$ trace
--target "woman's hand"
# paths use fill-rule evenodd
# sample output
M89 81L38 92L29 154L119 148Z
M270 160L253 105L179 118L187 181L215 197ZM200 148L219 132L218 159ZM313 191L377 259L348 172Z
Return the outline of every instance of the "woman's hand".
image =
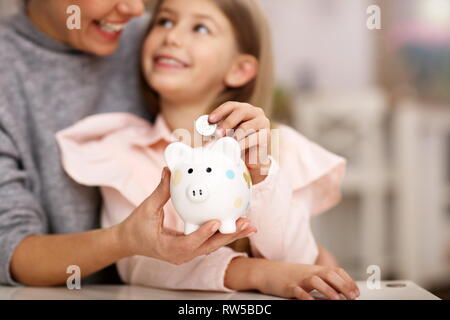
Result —
M233 129L233 135L241 145L241 149L245 151L245 161L251 175L253 184L256 184L264 180L268 173L271 162L269 157L270 143L270 121L266 116L263 109L251 105L247 103L227 102L215 109L209 116L209 123L219 123L219 135L223 136L228 135L229 129Z
M358 287L352 278L348 275L346 271L340 268L334 268L315 265L297 264L280 262L263 259L240 258L236 258L231 262L226 274L226 284L230 289L239 290L243 290L256 289L265 294L288 298L294 298L304 300L312 300L314 299L310 292L315 289L328 298L334 300L340 300L340 294L344 295L347 299L356 299L360 294Z
M224 235L216 232L220 226L220 221L213 220L208 222L203 225L195 232L187 236L182 233L172 230L164 229L163 224L164 216L163 207L170 197L170 190L169 186L170 176L170 170L164 168L160 185L156 189L151 196L144 201L127 219L117 226L117 235L119 242L123 244L124 252L124 256L140 255L154 258L166 261L175 264L180 264L189 261L198 256L208 254L238 239L246 237L257 231L254 227L250 227L248 219L242 218L237 221L237 233Z

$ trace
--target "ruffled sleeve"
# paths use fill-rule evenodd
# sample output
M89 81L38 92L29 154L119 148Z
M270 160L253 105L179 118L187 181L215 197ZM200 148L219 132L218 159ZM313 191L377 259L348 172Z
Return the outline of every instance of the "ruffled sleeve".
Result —
M290 128L282 126L279 131L279 158L275 155L268 175L264 181L254 186L252 190L251 208L247 215L259 232L251 237L252 250L254 255L274 260L287 262L312 264L316 261L318 250L311 228L310 221L311 216L324 211L336 204L340 198L340 187L345 173L345 160L325 150L316 144L311 142Z
M282 126L280 137L280 154L279 161L282 168L289 180L294 192L307 188L310 196L310 213L313 215L319 214L329 209L338 203L341 198L341 186L345 177L346 163L345 159L326 150L320 146L306 138L291 128L286 126Z
M81 185L113 188L118 191L133 204L137 207L149 194L147 189L143 190L142 185L136 182L136 176L139 176L139 172L145 164L141 161L142 157L133 146L143 143L144 145L152 126L144 120L130 114L122 113L97 114L86 118L68 128L57 133L56 139L60 148L63 167L69 176ZM155 186L159 180L147 182L151 186Z

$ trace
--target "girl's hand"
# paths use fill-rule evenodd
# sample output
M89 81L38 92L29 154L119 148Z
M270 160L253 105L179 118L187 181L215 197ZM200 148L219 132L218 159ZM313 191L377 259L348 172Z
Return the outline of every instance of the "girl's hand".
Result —
M220 136L228 135L228 130L233 129L233 135L241 145L241 150L245 151L245 161L251 175L253 184L256 184L264 180L268 173L271 162L269 157L270 143L270 121L266 116L263 109L251 105L247 103L227 102L217 108L209 115L209 123L219 123L218 131Z
M346 271L341 268L335 268L313 265L285 263L266 260L261 264L259 276L257 281L259 290L263 293L288 298L294 298L304 300L314 300L309 292L315 289L328 298L334 300L340 300L340 294L344 295L347 299L356 299L360 294L359 290L356 284Z
M125 220L121 224L117 225L116 232L118 240L122 245L123 256L128 257L134 255L140 255L154 258L166 261L175 264L180 264L189 261L198 256L208 254L238 239L246 237L257 231L254 227L250 227L248 219L241 218L237 222L237 233L224 235L216 232L220 226L220 221L210 221L201 226L197 231L187 236L182 233L172 230L164 229L163 224L164 216L163 207L170 197L170 170L164 167L161 183L149 198L148 198Z

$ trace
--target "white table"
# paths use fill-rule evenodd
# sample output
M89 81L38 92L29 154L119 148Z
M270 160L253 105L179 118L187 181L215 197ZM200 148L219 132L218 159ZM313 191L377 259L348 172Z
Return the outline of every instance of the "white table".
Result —
M64 287L48 288L24 287L10 287L0 286L0 300L88 300L92 299L99 300L206 300L281 300L280 298L249 292L224 293L210 292L184 291L174 291L135 286L121 285L87 285L81 287L81 290L70 290ZM372 290L368 289L364 281L357 282L361 292L360 300L438 300L439 298L410 281L383 281L380 290Z

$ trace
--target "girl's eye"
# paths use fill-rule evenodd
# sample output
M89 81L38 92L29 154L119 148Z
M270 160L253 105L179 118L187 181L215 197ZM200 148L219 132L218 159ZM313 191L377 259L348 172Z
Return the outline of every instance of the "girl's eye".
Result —
M197 27L196 25L194 29L195 31L196 32L202 34L209 34L210 32L210 31L206 26L202 25L197 25Z
M193 173L193 169L191 167L188 171L189 174L192 174Z
M166 18L160 18L157 22L158 25L166 28L170 28L173 27L173 22Z
M207 173L211 173L212 171L212 170L209 166L206 170Z

